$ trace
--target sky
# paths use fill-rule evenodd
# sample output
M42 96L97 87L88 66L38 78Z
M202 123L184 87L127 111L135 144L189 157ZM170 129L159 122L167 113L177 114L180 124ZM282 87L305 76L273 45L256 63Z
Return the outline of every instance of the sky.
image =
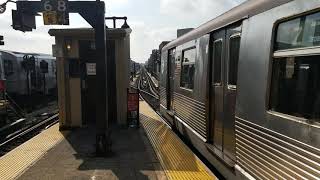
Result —
M106 0L106 16L128 16L128 23L132 30L131 37L131 57L134 61L142 63L146 61L149 57L152 49L158 49L159 44L163 41L169 41L176 38L176 30L183 28L195 28L245 1L246 0ZM25 33L13 30L11 26L11 10L15 8L15 4L11 3L7 5L7 9L5 13L0 15L0 35L4 36L5 45L0 48L3 49L25 52L44 53L52 54L52 44L54 44L54 37L49 37L48 30L54 28L68 28L91 27L79 14L70 14L70 26L44 26L42 17L36 17L37 29L30 32ZM118 22L118 28L122 25L124 21ZM112 27L112 22L107 22L108 27ZM5 0L0 0L1 4Z

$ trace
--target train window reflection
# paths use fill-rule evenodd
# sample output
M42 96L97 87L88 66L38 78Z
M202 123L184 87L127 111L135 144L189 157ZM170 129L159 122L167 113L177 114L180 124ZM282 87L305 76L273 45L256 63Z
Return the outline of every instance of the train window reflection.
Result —
M221 69L222 53L222 40L217 40L219 41L214 42L214 47L213 53L214 51L213 68L213 81L215 85L217 85L221 84Z
M320 121L320 62L319 60L320 56L307 56L305 57L286 57L275 59L273 66L273 71L271 91L271 98L270 102L271 110L282 113L311 120Z
M310 15L304 16L279 24L277 34L275 48L276 50L280 50L296 48L300 48L314 46L319 46L320 44L320 13L316 13Z
M181 67L181 74L180 87L186 88L189 89L193 89L194 87L194 80L195 66L195 62L196 52L195 48L191 48L193 49L184 50L183 53L183 55Z
M230 43L229 48L230 46L229 53L229 62L228 79L228 85L236 86L237 84L238 63L239 58L240 44L240 36L235 36L230 38Z

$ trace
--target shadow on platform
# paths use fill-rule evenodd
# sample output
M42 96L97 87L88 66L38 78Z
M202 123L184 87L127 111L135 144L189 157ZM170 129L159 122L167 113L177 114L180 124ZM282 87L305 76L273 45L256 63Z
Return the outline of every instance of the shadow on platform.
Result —
M112 146L112 152L108 157L102 158L95 156L95 140L96 128L94 124L82 128L76 129L67 135L63 141L53 148L43 157L25 172L19 179L89 179L95 180L102 179L137 179L141 180L148 179L167 179L165 172L168 174L173 173L177 174L202 173L203 169L199 167L199 162L191 151L183 151L183 148L186 148L182 141L175 137L174 133L164 124L160 121L140 113L141 125L141 129L125 128L119 128L113 127L111 132ZM156 155L155 150L159 156ZM158 156L162 162L159 161Z
M159 162L150 143L143 130L143 128L137 129L128 129L112 128L112 154L105 158L95 157L95 125L91 125L86 127L73 130L62 142L52 149L42 158L23 174L19 179L104 179L166 179Z

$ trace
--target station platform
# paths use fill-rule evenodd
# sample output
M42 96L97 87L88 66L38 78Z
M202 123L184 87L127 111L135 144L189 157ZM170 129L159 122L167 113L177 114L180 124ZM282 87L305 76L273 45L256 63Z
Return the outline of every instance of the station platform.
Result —
M141 128L137 129L132 128L126 129L116 128L112 129L112 154L108 157L103 158L95 157L94 153L95 149L95 126L90 126L70 131L60 132L57 124L44 131L0 158L0 179L4 180L11 179L31 180L40 179L89 179L93 180L104 179L157 179L161 180L170 179L217 179L210 171L176 135L161 119L151 108L146 102L140 100L140 116Z

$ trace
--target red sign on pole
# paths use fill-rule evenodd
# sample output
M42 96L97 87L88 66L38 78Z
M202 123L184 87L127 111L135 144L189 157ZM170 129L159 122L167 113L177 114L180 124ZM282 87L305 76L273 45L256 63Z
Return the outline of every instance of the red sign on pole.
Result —
M128 111L138 111L139 107L139 94L137 93L128 93Z
M127 94L127 111L128 125L131 127L139 127L139 90L137 89L134 90L134 92L128 89Z

